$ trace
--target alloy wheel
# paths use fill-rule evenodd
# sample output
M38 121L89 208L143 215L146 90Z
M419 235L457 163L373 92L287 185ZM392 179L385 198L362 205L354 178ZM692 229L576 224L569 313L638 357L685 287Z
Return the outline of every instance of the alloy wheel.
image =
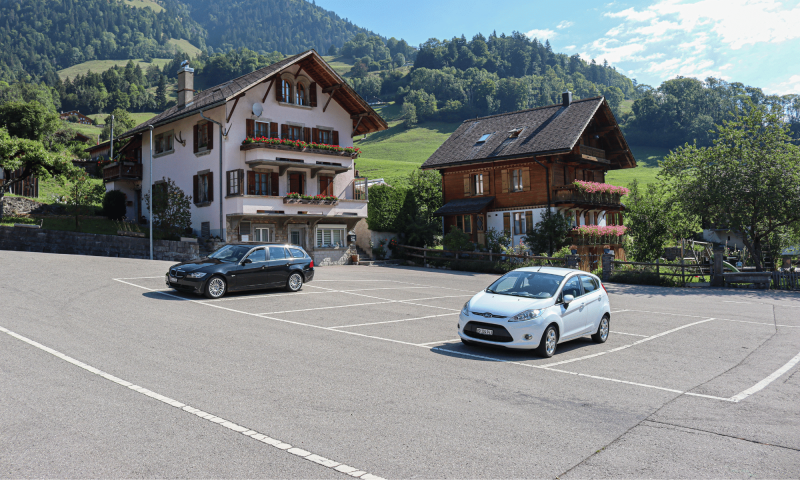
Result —
M296 291L300 289L302 285L302 278L299 274L295 273L289 279L289 287L292 291Z
M609 323L607 318L603 317L601 321L600 328L600 332L599 330L601 340L604 341L607 339L609 332Z
M210 294L215 298L219 297L223 295L225 290L225 284L223 280L219 277L211 278L208 289Z
M545 342L546 342L546 351L549 356L553 355L556 347L556 335L554 329L550 329L547 334Z

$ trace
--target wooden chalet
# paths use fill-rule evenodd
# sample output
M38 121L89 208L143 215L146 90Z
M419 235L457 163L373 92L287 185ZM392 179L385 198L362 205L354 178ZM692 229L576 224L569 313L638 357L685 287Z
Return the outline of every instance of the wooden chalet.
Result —
M485 244L487 230L506 231L518 246L548 207L556 209L571 218L573 225L622 225L624 208L619 195L595 195L583 193L574 182L578 180L604 184L605 174L610 170L636 167L636 162L606 100L600 97L572 101L571 93L565 92L561 104L467 120L461 125L420 168L440 170L442 176L444 204L435 214L442 216L445 233L455 226L468 234L473 242ZM622 258L621 239L604 238L605 246L596 240L591 241L576 234L574 240L580 254L601 253L602 248L613 248Z

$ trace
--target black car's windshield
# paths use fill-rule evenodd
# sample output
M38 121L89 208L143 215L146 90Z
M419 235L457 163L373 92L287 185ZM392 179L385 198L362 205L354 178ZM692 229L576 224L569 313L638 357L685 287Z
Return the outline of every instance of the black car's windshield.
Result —
M543 299L552 297L556 292L563 277L556 275L525 271L514 271L505 275L492 284L486 291L490 293Z
M226 245L209 255L209 258L217 259L226 262L237 263L249 252L252 247L237 245Z

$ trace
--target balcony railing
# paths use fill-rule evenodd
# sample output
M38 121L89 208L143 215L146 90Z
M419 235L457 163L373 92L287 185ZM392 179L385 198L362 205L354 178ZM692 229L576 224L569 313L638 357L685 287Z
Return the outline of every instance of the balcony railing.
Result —
M621 195L617 194L600 192L594 193L590 193L581 191L574 185L569 185L565 186L553 187L553 202L556 204L564 204L587 205L601 207L621 207Z
M240 145L240 150L243 151L258 149L265 149L289 151L296 152L300 152L308 154L315 154L329 156L350 158L354 159L358 157L361 149L353 148L338 147L324 148L315 148L308 144L304 146L297 146L290 144L279 144L271 143L253 142Z
M590 156L592 157L605 159L606 155L605 150L592 147L585 145L580 145L580 154Z
M118 180L123 179L142 180L142 164L126 163L120 164L118 163L104 168L103 171L103 177L104 181Z

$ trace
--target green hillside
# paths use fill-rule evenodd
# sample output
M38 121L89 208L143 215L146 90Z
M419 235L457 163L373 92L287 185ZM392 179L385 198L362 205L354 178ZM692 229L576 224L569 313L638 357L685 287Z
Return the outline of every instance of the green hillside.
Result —
M186 53L190 58L193 58L201 53L202 51L201 49L195 46L187 40L183 39L169 39L167 43L174 46L178 51Z
M129 60L93 60L77 64L61 70L57 72L62 81L68 78L73 79L78 75L85 75L90 71L97 73L103 72L115 66L125 67ZM156 65L161 68L172 60L170 59L162 58L152 59L152 64ZM151 63L145 62L141 59L132 60L144 70L151 65Z

